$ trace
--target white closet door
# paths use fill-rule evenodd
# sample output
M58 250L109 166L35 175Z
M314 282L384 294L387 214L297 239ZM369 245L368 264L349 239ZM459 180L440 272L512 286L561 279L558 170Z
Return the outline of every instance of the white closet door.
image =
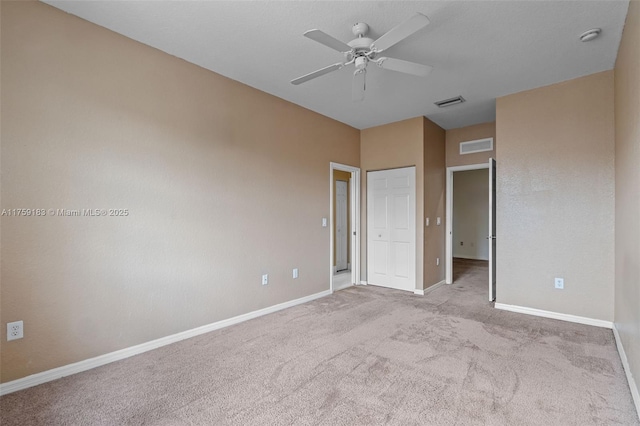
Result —
M415 201L416 197L415 167L369 172L367 178L367 282L370 284L411 291L416 288L415 278L416 258L416 221L415 217L416 209Z

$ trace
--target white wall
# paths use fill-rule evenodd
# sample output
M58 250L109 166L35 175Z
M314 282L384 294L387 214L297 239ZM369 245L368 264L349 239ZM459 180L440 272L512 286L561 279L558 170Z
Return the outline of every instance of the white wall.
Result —
M453 173L453 257L472 259L488 260L488 246L486 238L488 234L488 168L478 170L461 171Z

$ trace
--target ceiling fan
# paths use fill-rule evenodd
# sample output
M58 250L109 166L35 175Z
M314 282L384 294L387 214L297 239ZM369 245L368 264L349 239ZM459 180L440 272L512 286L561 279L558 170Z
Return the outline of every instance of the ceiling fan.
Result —
M366 85L365 79L367 65L371 62L384 69L425 77L430 73L432 67L403 60L378 56L381 52L398 43L429 24L429 20L425 15L418 13L412 17L393 28L376 40L366 37L369 27L366 23L357 23L353 25L352 31L356 38L347 44L317 29L313 29L305 32L304 36L342 53L345 61L339 62L302 76L291 81L292 84L297 85L337 70L354 63L355 67L352 86L352 97L354 101L363 101Z

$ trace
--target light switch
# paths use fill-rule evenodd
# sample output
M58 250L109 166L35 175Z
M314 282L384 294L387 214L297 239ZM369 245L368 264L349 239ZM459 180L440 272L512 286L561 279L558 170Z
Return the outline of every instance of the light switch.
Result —
M327 227L327 218L322 218L322 227Z
M427 217L425 221L425 226L427 226L428 228L429 224L429 217Z
M441 219L442 218L438 217L437 216L436 225L441 225Z

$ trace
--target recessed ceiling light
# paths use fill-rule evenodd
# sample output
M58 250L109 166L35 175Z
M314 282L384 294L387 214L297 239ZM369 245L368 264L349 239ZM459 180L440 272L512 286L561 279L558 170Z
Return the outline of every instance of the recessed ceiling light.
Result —
M594 28L594 29L589 30L580 35L580 40L583 42L587 42L592 40L596 38L600 35L602 29L598 28Z

